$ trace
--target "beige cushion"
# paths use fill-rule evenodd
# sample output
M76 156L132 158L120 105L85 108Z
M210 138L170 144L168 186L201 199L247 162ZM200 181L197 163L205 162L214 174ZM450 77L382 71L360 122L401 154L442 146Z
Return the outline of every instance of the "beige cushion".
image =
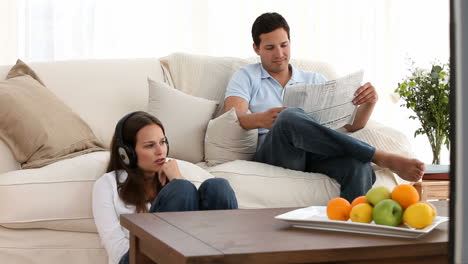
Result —
M258 129L246 130L241 127L236 113L235 109L232 109L215 119L209 122L205 138L205 159L209 167L230 161L239 160L252 160L256 150L258 135Z
M23 62L19 61L8 74L7 80L0 82L0 111L2 118L0 125L0 137L10 148L18 162L22 164L22 168L36 168L64 159L99 150L103 150L102 146L87 124L49 90L43 84L33 71Z
M2 174L0 180L0 225L12 228L44 228L58 230L89 232L97 232L94 224L92 210L92 191L95 180L104 174L109 160L109 151L95 152L64 160L39 168L14 171ZM178 159L178 163L182 176L198 186L205 180L214 177L206 171L195 165Z
M161 63L169 69L175 88L188 94L220 102L214 117L221 115L224 111L224 98L227 85L232 75L241 67L249 63L248 60L230 57L215 57L182 53L175 53L160 59Z
M203 161L204 157L204 139L207 126L215 111L217 103L213 101L189 95L173 88L164 83L154 81L148 78L149 88L149 95L148 112L156 116L163 123L170 146L170 151L169 156L174 158L196 163Z

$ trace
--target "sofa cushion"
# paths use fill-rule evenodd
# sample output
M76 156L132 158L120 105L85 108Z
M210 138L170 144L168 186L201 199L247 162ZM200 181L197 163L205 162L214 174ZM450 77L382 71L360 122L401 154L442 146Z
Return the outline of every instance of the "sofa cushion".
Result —
M237 196L239 207L247 209L254 208L300 207L316 205L326 205L329 200L340 195L340 184L334 180L323 174L317 173L311 173L292 170L256 162L238 160L207 168L208 171L215 177L225 178L229 181ZM376 181L373 186L385 186L392 190L398 183L395 179L393 173L387 169L375 168L376 177Z
M331 198L339 196L340 185L334 180L325 175L317 173L309 173L291 170L266 164L250 161L237 160L208 168L208 170L213 176L228 179L236 194L240 208L291 207L295 207L317 205L325 205Z
M196 163L204 160L204 139L207 126L210 119L211 119L216 108L217 103L213 101L189 95L181 91L175 89L162 82L158 82L148 79L149 87L149 95L148 112L156 116L163 123L170 146L170 152L168 156Z
M92 211L92 191L95 180L104 174L109 160L109 151L95 152L64 160L36 169L25 169L1 174L0 182L0 225L11 228L44 228L58 230L89 232L96 232ZM193 164L178 159L178 163L182 176L198 186L205 180L214 177L206 171Z
M228 57L215 57L182 53L175 53L160 59L161 63L169 69L175 88L189 94L219 102L215 115L215 118L224 112L224 98L227 85L233 73L251 61L243 59Z
M258 130L256 129L246 130L241 127L236 113L235 109L232 109L217 118L210 121L206 132L205 141L205 160L209 167L230 161L239 160L252 160L256 151L258 136Z
M10 148L18 162L22 164L22 168L31 168L40 167L60 160L103 149L102 145L87 124L48 89L44 85L31 68L18 59L17 64L8 72L7 80L0 82L0 111L2 118L0 125L0 137Z

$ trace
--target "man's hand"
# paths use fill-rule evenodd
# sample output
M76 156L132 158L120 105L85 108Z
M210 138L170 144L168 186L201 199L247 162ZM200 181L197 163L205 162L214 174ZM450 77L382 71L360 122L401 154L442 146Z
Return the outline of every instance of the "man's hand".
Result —
M288 107L277 107L275 108L271 108L268 110L262 113L262 119L261 121L263 125L262 127L267 128L267 129L271 128L276 119L280 112L287 108Z
M161 169L158 174L158 178L162 186L165 186L166 183L169 182L174 179L184 179L179 170L176 160L167 160L163 165Z
M352 102L356 105L371 104L373 105L377 103L378 99L378 95L375 88L370 82L366 83L360 87L359 87L355 93L355 97Z

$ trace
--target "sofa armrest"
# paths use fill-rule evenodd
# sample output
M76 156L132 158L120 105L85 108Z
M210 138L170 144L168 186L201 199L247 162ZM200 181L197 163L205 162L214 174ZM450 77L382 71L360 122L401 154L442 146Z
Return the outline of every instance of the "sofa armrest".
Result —
M364 128L354 132L343 132L350 136L365 142L377 148L378 149L397 154L410 158L416 157L412 151L412 147L410 142L404 133L393 128L385 125L373 120L369 120L367 124ZM380 171L389 175L393 175L393 177L397 184L407 183L409 182L402 179L388 169L379 167L375 164L372 164L373 169L377 172Z
M16 160L13 154L9 148L4 142L4 141L0 140L0 174L5 173L7 172L21 169L20 165Z
M364 128L354 132L350 133L346 132L349 136L356 138L365 142L377 148L378 149L383 150L408 157L414 157L415 155L412 151L411 144L409 140L404 133L393 128L385 125L373 120L370 120Z

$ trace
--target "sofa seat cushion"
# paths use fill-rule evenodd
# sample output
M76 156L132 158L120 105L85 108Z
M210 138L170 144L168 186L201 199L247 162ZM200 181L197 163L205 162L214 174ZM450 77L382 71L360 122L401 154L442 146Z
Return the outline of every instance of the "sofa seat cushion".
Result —
M76 232L61 231L42 229L15 229L5 228L0 226L0 259L2 264L27 264L36 263L59 264L65 263L70 264L80 264L84 263L101 264L108 264L108 259L107 254L105 249L102 245L98 233Z
M339 196L340 185L334 180L325 175L317 173L309 173L291 170L266 164L250 161L239 160L229 162L216 166L207 169L213 176L228 179L236 194L240 208L263 208L286 207L297 207L315 205L325 205L331 198Z
M251 161L238 160L229 162L216 166L206 168L213 176L228 179L235 192L238 200L239 208L243 208L247 209L254 208L300 207L316 205L326 205L331 198L338 197L340 193L340 184L334 180L323 174L297 171ZM394 177L393 173L387 169L375 168L376 178L375 186L385 186L391 190L398 184Z
M0 226L12 228L44 228L58 230L88 232L96 232L92 211L92 191L95 180L104 174L109 160L109 151L100 151L57 162L41 168L20 170L5 173L1 175L0 182ZM214 177L206 171L195 165L188 162L177 160L182 175L197 186L206 179Z

